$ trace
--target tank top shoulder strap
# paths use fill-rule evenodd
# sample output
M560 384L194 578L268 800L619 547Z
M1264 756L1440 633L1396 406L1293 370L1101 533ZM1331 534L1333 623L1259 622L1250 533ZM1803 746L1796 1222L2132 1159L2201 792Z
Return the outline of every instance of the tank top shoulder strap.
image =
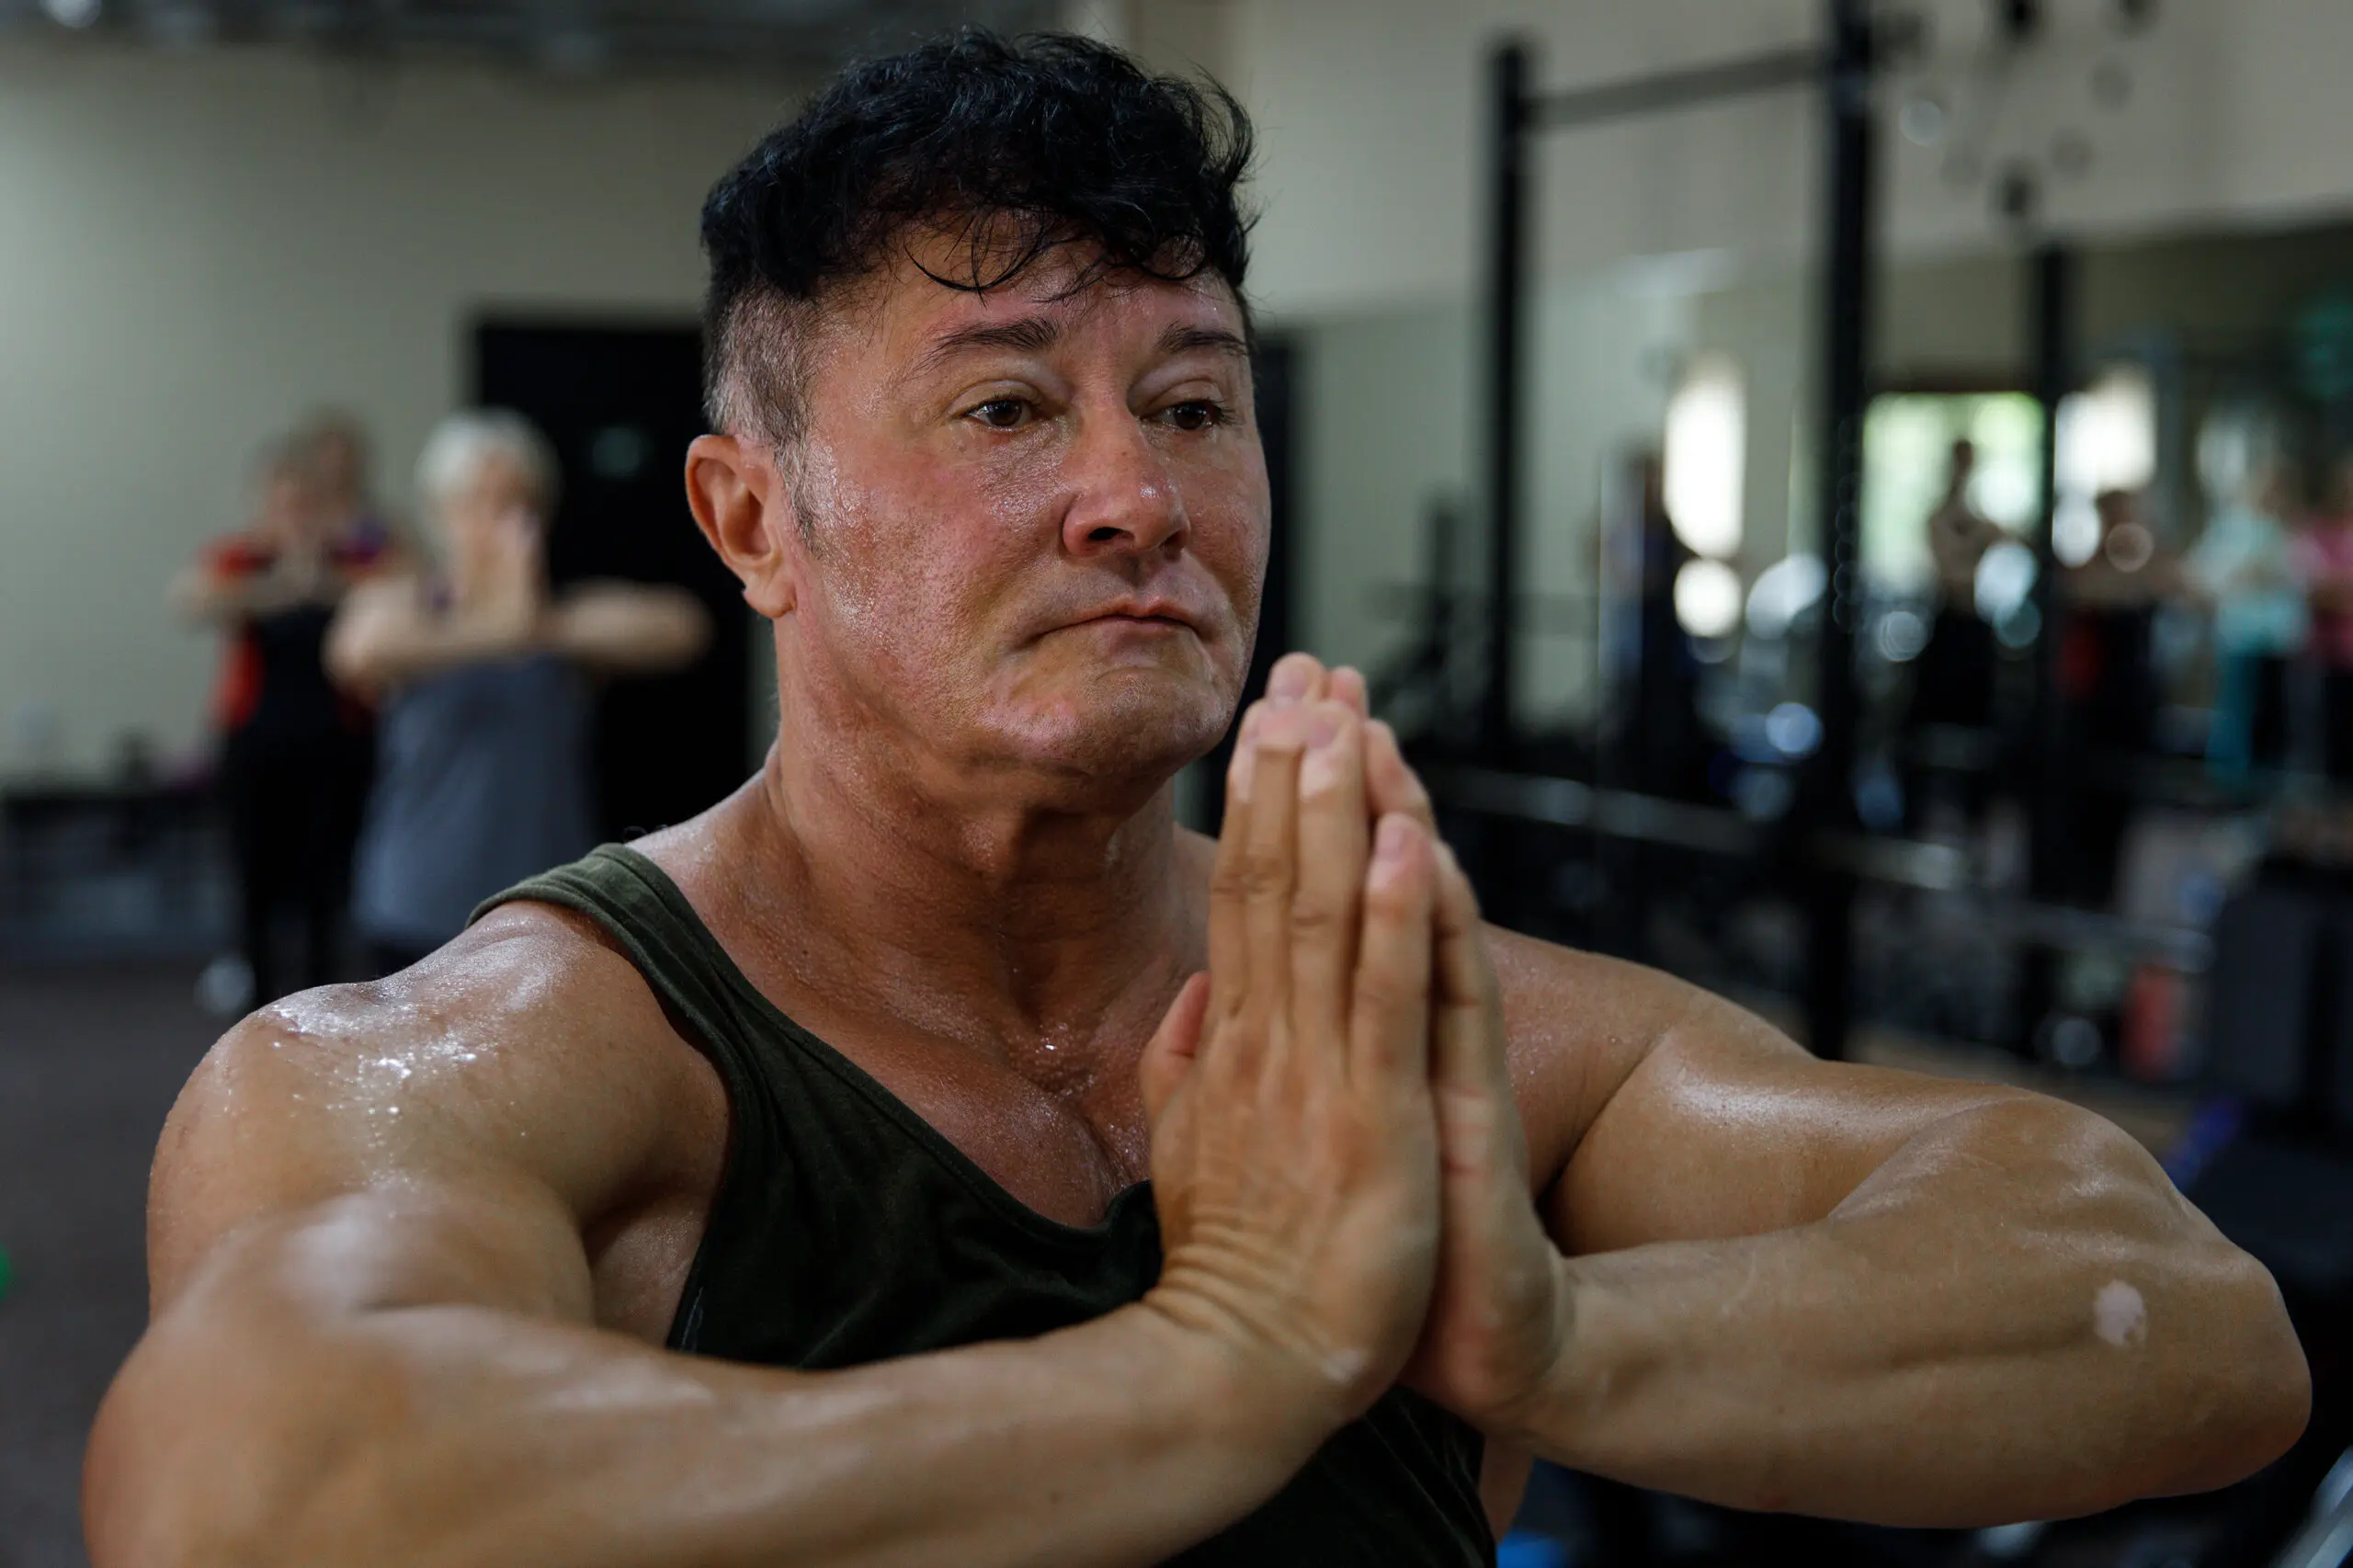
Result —
M591 921L624 951L658 997L686 1023L735 1089L735 1076L750 1068L734 1043L759 1030L735 982L733 964L672 880L642 854L620 845L605 845L578 860L541 873L493 896L473 911L469 923L510 902L535 902L566 909Z

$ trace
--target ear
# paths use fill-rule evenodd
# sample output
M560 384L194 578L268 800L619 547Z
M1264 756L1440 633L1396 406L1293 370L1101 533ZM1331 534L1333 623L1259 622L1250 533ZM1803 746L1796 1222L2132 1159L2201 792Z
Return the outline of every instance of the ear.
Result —
M759 613L774 620L792 611L797 603L798 526L788 492L774 460L761 449L727 435L704 435L690 444L685 475L688 505L706 540L744 585L744 599Z

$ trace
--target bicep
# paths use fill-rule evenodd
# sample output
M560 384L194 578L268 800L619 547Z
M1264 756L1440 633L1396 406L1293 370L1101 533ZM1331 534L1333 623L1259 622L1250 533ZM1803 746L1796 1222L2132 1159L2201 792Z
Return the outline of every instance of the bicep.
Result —
M1548 948L1516 963L1523 978L1506 991L1520 1087L1548 1228L1563 1250L1578 1255L1673 1240L1716 1239L1782 1229L1824 1219L1910 1139L1938 1120L2018 1092L1882 1069L1820 1061L1756 1016L1699 988L1646 969Z
M204 1059L167 1120L150 1189L150 1265L155 1304L163 1308L225 1238L365 1197L380 1218L438 1224L475 1214L460 1228L506 1230L504 1251L528 1277L507 1282L535 1296L551 1289L568 1301L585 1277L582 1235L665 1172L665 1135L680 1094L701 1087L679 1066L688 1051L663 1051L648 1033L666 1029L659 1008L617 955L544 929L551 915L517 909L497 915L395 983L310 992L246 1019Z

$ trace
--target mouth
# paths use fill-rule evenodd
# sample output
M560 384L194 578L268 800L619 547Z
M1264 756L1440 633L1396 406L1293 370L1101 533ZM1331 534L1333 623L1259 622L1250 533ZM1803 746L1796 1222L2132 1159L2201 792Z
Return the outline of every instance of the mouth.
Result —
M1117 624L1186 630L1198 632L1199 629L1192 618L1173 605L1156 602L1140 605L1123 603L1075 620L1072 625Z

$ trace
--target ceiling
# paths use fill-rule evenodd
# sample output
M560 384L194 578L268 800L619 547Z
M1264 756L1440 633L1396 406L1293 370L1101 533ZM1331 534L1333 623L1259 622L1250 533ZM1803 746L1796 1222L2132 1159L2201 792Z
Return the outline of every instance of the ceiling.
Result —
M0 25L75 38L186 49L255 42L288 43L353 55L420 52L472 54L561 75L588 76L645 67L723 64L751 69L820 70L867 46L893 43L972 23L1012 33L1051 26L1063 12L1055 0L0 0Z

